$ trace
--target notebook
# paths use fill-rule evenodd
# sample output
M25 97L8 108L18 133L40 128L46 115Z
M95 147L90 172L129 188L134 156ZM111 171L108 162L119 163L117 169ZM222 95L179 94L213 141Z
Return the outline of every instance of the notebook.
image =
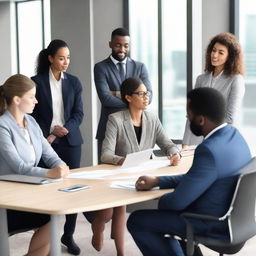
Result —
M125 169L123 168L128 168L135 167L148 161L150 158L153 152L153 148L141 151L128 154L127 154L124 162L120 168Z
M33 176L23 175L14 174L11 174L7 175L0 175L0 181L8 181L17 182L33 184L47 184L60 181L63 180L62 178L58 179L53 179L42 177Z

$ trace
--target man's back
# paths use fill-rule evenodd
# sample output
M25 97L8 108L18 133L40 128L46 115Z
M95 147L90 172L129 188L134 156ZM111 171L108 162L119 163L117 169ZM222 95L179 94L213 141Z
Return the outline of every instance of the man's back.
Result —
M196 200L189 208L193 211L205 214L209 213L218 216L225 214L229 207L239 173L239 170L249 162L251 158L250 151L246 142L239 132L239 131L231 126L226 126L214 134L208 139L203 142L198 148L197 153L199 156L209 149L213 157L213 170L215 173L216 179L209 188L205 191L203 195Z
M228 209L234 190L239 170L250 161L251 155L247 144L237 129L229 125L227 125L217 131L207 139L205 140L196 148L193 163L188 173L178 178L177 182L174 192L165 196L160 199L159 207L163 209L188 211L191 212L216 216L222 216ZM168 182L168 180L162 180L162 184Z

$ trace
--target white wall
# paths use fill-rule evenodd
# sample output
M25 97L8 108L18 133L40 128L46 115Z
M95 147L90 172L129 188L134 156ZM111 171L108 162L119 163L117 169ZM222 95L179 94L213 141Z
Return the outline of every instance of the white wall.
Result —
M94 0L93 3L94 16L93 20L94 24L94 59L96 63L104 59L111 54L111 50L108 45L111 37L111 32L116 28L123 26L123 5L121 0Z
M13 29L11 29L12 19L13 3L5 2L0 2L0 50L0 84L1 84L12 74L16 72L16 52L14 48L15 39L14 34L15 36Z
M94 31L93 29L94 42L94 64L104 59L111 54L111 50L109 47L109 42L111 38L111 32L116 28L123 26L123 5L121 0L93 0L93 13L94 11L93 19L93 23ZM96 123L96 127L97 127L100 114L101 110L101 104L97 96L96 103L97 107L98 105L97 114L97 118ZM94 137L96 134L94 132Z
M215 36L216 34L229 31L229 1L231 0L202 0L202 42L203 58L205 55L205 51L208 44L211 38ZM203 63L205 63L204 61L203 59Z

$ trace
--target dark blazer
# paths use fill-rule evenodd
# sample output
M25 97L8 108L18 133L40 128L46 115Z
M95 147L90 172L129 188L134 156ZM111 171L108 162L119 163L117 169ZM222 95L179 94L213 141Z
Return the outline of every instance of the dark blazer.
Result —
M102 145L102 149L101 160L103 163L118 164L118 163L122 157L126 157L127 154L144 150L151 148L154 148L155 144L157 144L167 156L171 154L178 153L179 151L176 145L169 139L165 133L162 125L160 121L157 116L152 113L147 111L143 111L142 118L142 130L140 144L138 144L131 117L129 110L125 110L114 113L110 115L108 120L105 138Z
M175 211L184 211L209 215L220 217L224 215L229 207L236 183L239 170L249 162L251 158L250 151L246 142L237 129L228 125L216 131L213 135L212 135L201 143L196 149L192 166L186 174L182 175L160 177L160 188L175 188L174 193L168 193L161 197L159 203L159 209ZM208 226L216 224L212 222Z
M62 82L62 93L64 109L64 118L65 122L64 126L69 132L66 136L68 142L70 146L76 146L81 145L83 141L79 127L82 121L84 115L83 112L83 106L81 96L82 90L82 86L78 78L74 76L64 72L64 78ZM48 72L44 74L39 74L31 78L37 85L36 92L36 97L38 101L36 105L32 115L36 120L41 128L45 137L48 137L50 133L50 128L53 116L52 107L52 99L50 87L49 76Z
M109 91L120 91L120 86L122 82L120 78L119 72L112 60L108 56L108 58L96 64L94 68L94 78L98 96L100 100L102 105L101 112L96 138L100 140L104 140L105 134L106 126L109 114L128 108L123 101L119 98L112 95ZM146 68L144 64L140 62L135 61L128 57L126 67L126 78L132 77L136 77L141 79L149 91L152 91L151 85L148 77L148 73Z

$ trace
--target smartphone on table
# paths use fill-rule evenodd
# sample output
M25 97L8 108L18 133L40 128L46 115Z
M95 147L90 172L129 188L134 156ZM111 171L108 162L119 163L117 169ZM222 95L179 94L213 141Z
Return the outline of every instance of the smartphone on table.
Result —
M89 186L87 185L83 185L77 184L79 185L75 185L68 187L58 189L59 191L68 192L73 192L89 188Z

